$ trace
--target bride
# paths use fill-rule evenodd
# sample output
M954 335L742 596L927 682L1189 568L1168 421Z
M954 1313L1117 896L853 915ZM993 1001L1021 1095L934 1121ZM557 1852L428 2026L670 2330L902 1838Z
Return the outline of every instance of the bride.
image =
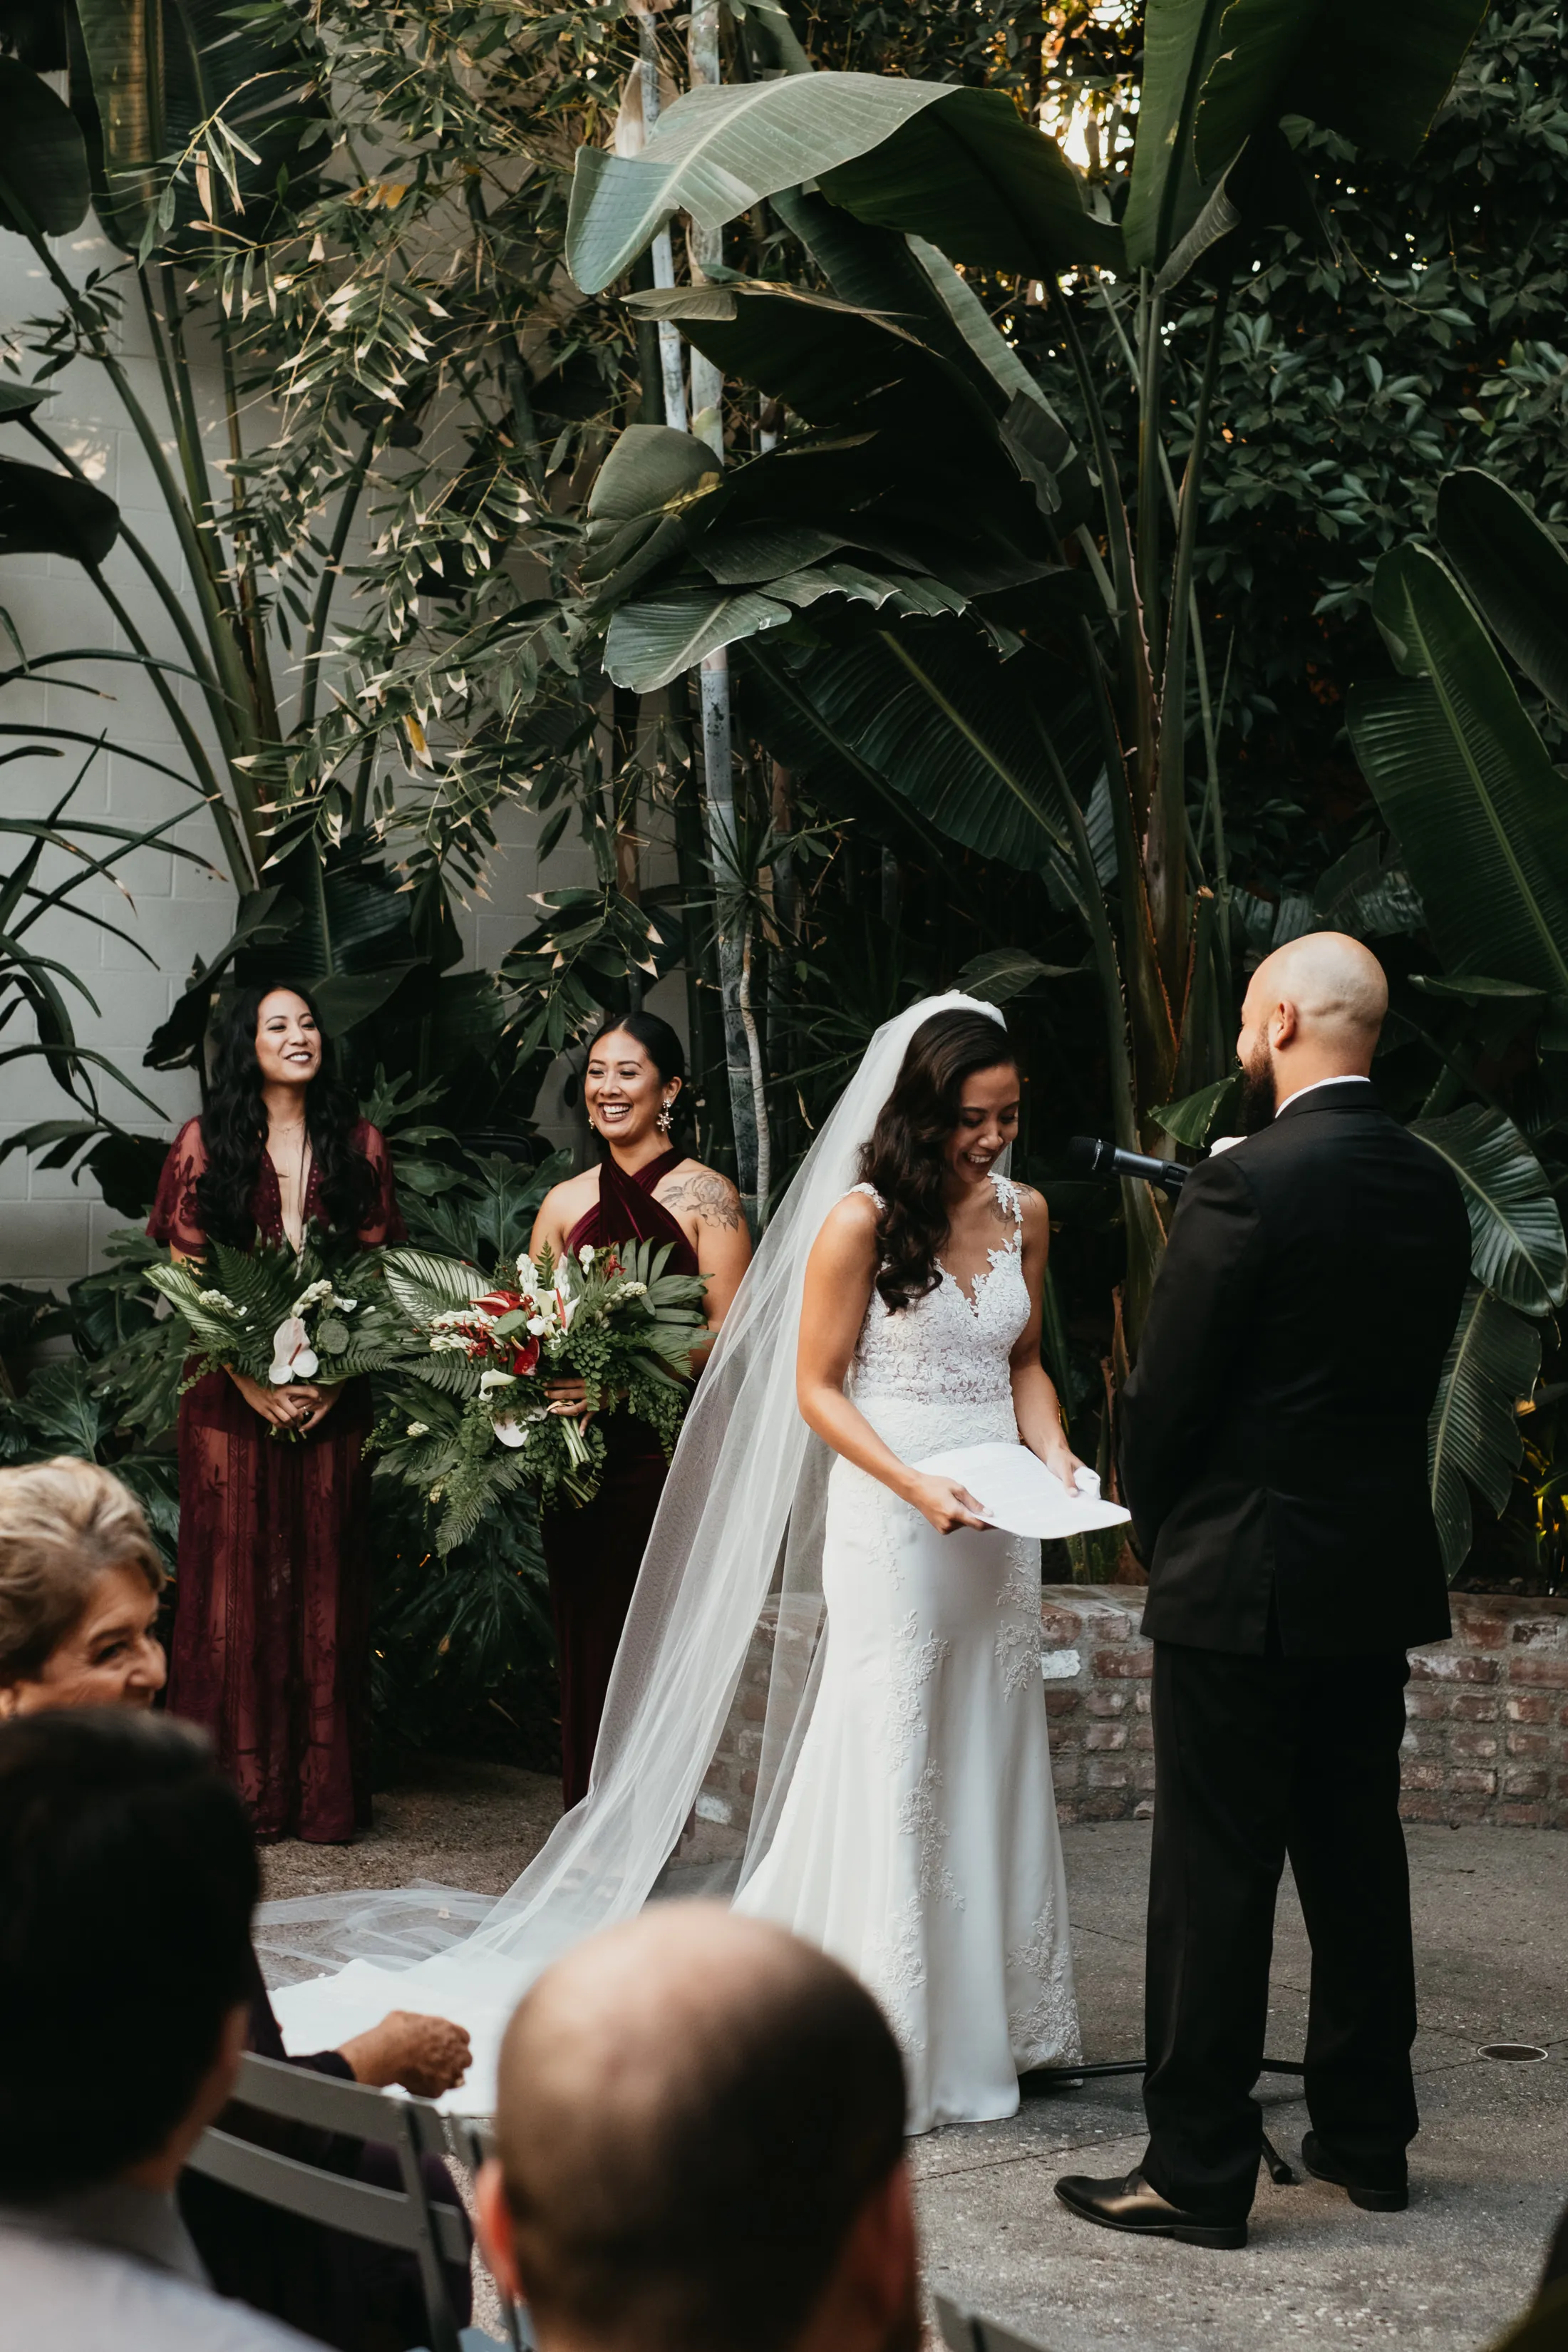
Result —
M1049 1233L1045 1202L996 1172L1017 1131L1019 1076L989 1014L955 1006L918 1027L860 1161L861 1181L827 1214L806 1261L796 1386L802 1416L838 1457L829 1475L823 1562L826 1654L816 1705L772 1842L738 1897L738 1908L775 1920L834 1954L877 1992L903 2045L910 2079L911 2127L1007 2116L1017 2106L1017 2073L1079 2054L1040 1665L1038 1543L988 1528L965 1488L912 1465L952 1446L1020 1437L1071 1489L1077 1467L1040 1356L1041 1291Z
M1038 1547L984 1526L967 1492L915 1466L938 1449L1019 1437L1070 1484L1074 1467L1038 1349L1047 1226L1044 1203L999 1172L1016 1124L1018 1077L998 1013L957 994L916 1004L879 1031L764 1234L691 1403L651 1533L610 1686L588 1792L499 1902L430 1886L264 1906L257 1940L265 1954L321 1964L323 1918L342 1969L279 1988L273 2000L291 2052L323 2047L393 2005L437 2009L468 2028L476 2053L468 2085L444 2104L486 2112L501 2032L520 1994L562 1950L678 1885L670 1863L692 1822L728 1843L736 1906L784 1923L847 1961L882 1999L906 2051L912 2129L1012 2113L1019 2069L1079 2054L1038 1651ZM765 1643L773 1664L761 1738L731 1717L743 1672ZM744 1797L713 1763L749 1738Z

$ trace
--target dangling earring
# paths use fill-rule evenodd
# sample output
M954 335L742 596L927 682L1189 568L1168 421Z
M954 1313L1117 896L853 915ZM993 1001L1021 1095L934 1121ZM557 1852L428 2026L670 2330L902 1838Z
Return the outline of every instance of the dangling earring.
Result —
M586 1111L586 1118L591 1130L596 1134L598 1131L597 1123L591 1109Z
M668 1138L672 1127L672 1107L667 1102L658 1113L656 1123L660 1132Z

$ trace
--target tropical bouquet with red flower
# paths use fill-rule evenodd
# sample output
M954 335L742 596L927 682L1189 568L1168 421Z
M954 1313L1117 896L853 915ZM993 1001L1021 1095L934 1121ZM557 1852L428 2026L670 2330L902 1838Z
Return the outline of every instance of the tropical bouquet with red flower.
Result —
M703 1278L666 1273L670 1245L641 1242L613 1248L583 1247L574 1257L521 1257L483 1289L474 1269L423 1251L395 1248L385 1253L387 1287L425 1344L404 1357L373 1440L383 1471L421 1490L429 1505L441 1507L436 1542L443 1554L472 1531L499 1493L526 1483L542 1505L563 1498L580 1507L596 1494L606 1449L600 1421L621 1410L651 1424L670 1454L688 1400L689 1355L702 1323ZM583 1381L590 1418L584 1423L552 1412L546 1383L570 1378Z

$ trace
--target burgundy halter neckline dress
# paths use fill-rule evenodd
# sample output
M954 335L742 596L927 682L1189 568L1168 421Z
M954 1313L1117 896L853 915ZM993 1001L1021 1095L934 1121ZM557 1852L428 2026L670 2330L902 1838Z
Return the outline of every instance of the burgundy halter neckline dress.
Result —
M543 1548L549 1570L560 1682L563 1801L569 1811L586 1791L610 1675L668 1467L658 1438L647 1424L619 1412L603 1421L607 1456L599 1492L591 1505L558 1507L542 1514ZM574 1224L566 1241L569 1251L641 1241L671 1245L667 1271L696 1276L700 1270L696 1255L679 1223L653 1196L654 1189L686 1155L673 1149L629 1174L607 1154L600 1164L599 1200Z

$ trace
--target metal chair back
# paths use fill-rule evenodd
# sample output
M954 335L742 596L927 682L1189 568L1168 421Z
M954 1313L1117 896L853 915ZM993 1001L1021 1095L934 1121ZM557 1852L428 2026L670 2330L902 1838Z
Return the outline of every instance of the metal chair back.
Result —
M310 2164L212 2126L188 2160L193 2169L270 2205L348 2234L406 2251L416 2258L431 2334L431 2352L461 2352L459 2331L442 2266L443 2259L460 2265L468 2260L469 2240L458 2208L430 2200L421 2168L421 2156L448 2154L443 2118L432 2103L340 2080L249 2053L242 2058L235 2102L268 2117L394 2147L404 2185L392 2190Z

